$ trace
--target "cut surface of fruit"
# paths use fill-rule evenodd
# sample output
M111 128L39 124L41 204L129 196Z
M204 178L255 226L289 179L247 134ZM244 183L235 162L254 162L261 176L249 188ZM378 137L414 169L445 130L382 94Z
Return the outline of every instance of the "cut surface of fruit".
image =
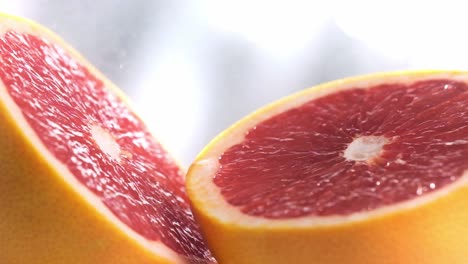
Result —
M468 74L453 72L402 72L347 79L322 85L289 97L260 110L237 123L210 143L191 166L187 178L187 185L196 216L215 255L221 263L258 263L310 263L313 258L318 263L464 263L468 258L468 246L459 246L468 234L468 213L459 211L468 207L468 193L466 176L468 152ZM366 247L365 253L359 252L359 246ZM235 250L222 244L234 245Z
M114 237L88 237L99 242L96 251L106 251L111 255L129 256L127 260L120 258L118 263L208 263L214 262L203 241L190 209L185 192L183 172L170 156L150 134L144 124L132 111L119 93L111 88L112 84L92 68L69 48L49 32L37 26L5 16L0 33L0 81L0 103L4 108L3 118L12 120L10 126L6 125L2 129L25 135L23 140L36 149L35 162L8 150L22 147L4 137L0 139L4 148L1 156L26 160L18 163L16 171L13 165L0 165L3 180L0 185L10 184L14 180L22 182L33 175L21 175L21 164L34 164L38 160L45 164L47 173L35 175L44 184L61 182L81 203L77 204L70 203L69 207L82 207L56 220L61 221L68 217L71 225L74 217L79 218L80 210L96 218L109 217L102 225L115 226L115 230L105 235ZM60 255L60 237L54 238L52 234L47 234L47 228L35 234L58 240L46 247L63 259L58 262L51 256L44 260L34 253L42 248L31 250L21 245L23 237L3 236L6 227L15 225L10 214L32 214L20 224L27 227L29 222L42 218L10 204L10 210L2 218L0 245L8 250L0 252L0 260L7 260L11 263L24 263L17 259L35 259L31 263L111 263L97 254L88 258L79 258L92 252L78 252L69 255L69 260ZM48 203L39 205L40 214L59 213L61 204L56 204L60 190L57 195L46 193L35 193L39 196L50 196ZM4 255L14 246L26 249L23 256ZM1 194L0 198L11 199L16 189ZM122 252L108 252L114 249L115 237L121 244L117 246ZM65 229L63 233L70 236L78 235ZM26 195L21 203L27 203L30 196ZM62 247L75 247L63 243ZM42 226L54 225L53 221ZM84 209L86 203L93 206ZM129 249L123 249L130 243ZM99 236L99 230L94 231Z
M230 204L240 207L245 214L275 218L311 215L339 215L374 209L386 205L410 199L445 186L459 178L468 167L468 119L464 110L468 104L467 84L445 80L428 80L407 85L389 84L371 87L364 89L357 87L322 97L265 120L246 132L245 140L231 147L223 153L220 159L220 167L214 178L214 182Z

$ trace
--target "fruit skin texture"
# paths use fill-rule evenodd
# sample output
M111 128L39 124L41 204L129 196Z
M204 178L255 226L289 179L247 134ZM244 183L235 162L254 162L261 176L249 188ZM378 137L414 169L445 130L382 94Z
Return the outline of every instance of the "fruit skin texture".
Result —
M266 264L292 263L301 264L391 264L410 263L443 264L447 263L462 264L468 260L468 209L468 187L464 187L449 195L422 207L386 216L336 227L318 227L306 229L283 228L279 229L254 229L222 223L208 216L195 207L194 212L202 228L203 233L211 251L221 264L245 264L249 263Z
M377 80L400 75L414 77L421 77L442 73L456 76L461 73L453 72L425 71L427 72L394 72L341 80L319 86L286 98L261 109L238 122L215 138L198 156L190 168L187 177L187 186L196 219L202 227L202 231L210 249L220 264L284 264L288 263L301 264L396 264L414 263L435 264L464 264L468 262L468 187L466 183L433 200L414 206L371 216L358 220L345 221L338 224L307 226L295 226L287 224L273 226L266 224L251 226L246 222L236 219L223 220L216 217L210 212L209 200L203 200L203 193L196 189L201 177L211 177L196 175L204 171L205 160L216 157L219 152L216 148L217 144L235 133L241 134L246 124L254 122L262 115L307 94L318 92L344 84Z
M139 244L101 214L73 188L63 178L58 170L49 163L39 149L33 145L31 139L13 118L10 108L0 99L0 263L16 264L29 263L46 263L50 264L77 263L83 264L108 263L156 263L165 264L174 262L162 257L157 256L147 248ZM48 30L27 20L0 14L0 25L18 25L29 32L41 34L57 43L80 61L109 86L113 86L106 79L61 40Z

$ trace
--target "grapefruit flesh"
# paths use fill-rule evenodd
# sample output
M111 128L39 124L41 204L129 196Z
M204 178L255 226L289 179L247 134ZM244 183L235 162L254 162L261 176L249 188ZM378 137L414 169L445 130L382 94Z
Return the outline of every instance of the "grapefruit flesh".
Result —
M162 244L163 252L170 252L159 258L143 257L135 255L133 259L120 258L119 263L201 263L210 263L214 261L204 243L193 218L184 188L183 172L170 156L150 134L144 124L128 107L119 95L108 89L107 83L97 76L86 66L49 38L29 33L9 30L0 35L0 78L8 94L35 135L56 160L65 166L72 175L119 220L136 233L139 241L147 240L145 247L155 242ZM21 256L9 256L9 247L22 242L0 241L7 249L0 256L4 261L19 261L29 255L34 263L97 263L92 255L88 260L80 255L87 255L91 252L77 252L59 260L50 255L46 260L34 255L34 249ZM60 249L49 245L44 245L51 255L60 255ZM102 241L100 250L108 250L113 248ZM101 258L100 263L117 263L112 259ZM42 205L47 214L47 208L53 207L56 201L50 203ZM6 224L14 225L8 222L10 216L6 210ZM108 252L109 255L117 255L121 252ZM97 241L107 238L95 237ZM41 178L49 175L36 175ZM19 182L22 175L17 175ZM29 221L34 221L34 214ZM47 181L47 177L40 180Z
M468 177L466 173L468 150L468 73L441 71L380 73L379 74L339 80L308 89L267 106L241 120L215 138L197 157L189 169L186 182L194 213L209 246L219 263L263 263L330 264L343 263L354 264L449 263L464 264L468 258Z
M323 97L284 112L260 123L246 132L244 141L229 148L220 158L220 167L214 178L214 182L230 205L238 207L246 214L271 218L286 218L310 215L326 216L331 215L344 215L370 210L411 199L443 187L457 180L468 167L468 119L465 110L468 104L468 87L465 83L446 80L428 80L407 85L389 84L363 89L358 87Z

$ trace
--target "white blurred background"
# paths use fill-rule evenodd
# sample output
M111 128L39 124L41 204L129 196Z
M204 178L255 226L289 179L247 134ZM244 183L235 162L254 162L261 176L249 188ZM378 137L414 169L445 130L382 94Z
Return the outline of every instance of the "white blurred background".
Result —
M213 137L235 121L259 107L288 94L325 81L358 74L409 68L468 68L468 40L466 28L468 19L463 1L371 1L357 0L349 1L327 0L319 1L295 0L284 1L264 0L241 0L233 1L211 0L186 1L180 0L83 0L79 1L45 0L0 0L0 11L31 18L54 30L77 49L130 96L137 110L154 133L183 165L188 166L197 154Z

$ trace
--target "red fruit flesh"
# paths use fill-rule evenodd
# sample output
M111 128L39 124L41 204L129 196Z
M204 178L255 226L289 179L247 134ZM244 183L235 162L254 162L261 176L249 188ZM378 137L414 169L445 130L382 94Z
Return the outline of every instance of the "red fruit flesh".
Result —
M243 142L233 146L220 157L220 167L215 176L214 181L227 201L249 215L275 219L311 216L347 215L352 213L361 212L404 201L429 193L457 180L468 167L468 87L465 83L444 79L431 79L407 85L394 83L362 89L358 87L321 97L267 119L248 131ZM349 158L349 152L356 141L369 140L380 139L380 150L371 150L371 157Z
M160 241L175 251L192 259L212 260L196 226L188 204L183 182L182 172L170 157L152 137L140 119L133 114L119 98L105 87L104 83L59 47L42 38L33 35L8 32L0 38L0 54L1 58L0 77L10 95L21 110L26 120L49 151L60 161L67 166L71 173L92 192L122 221L139 234L150 240ZM109 146L101 146L106 140Z

